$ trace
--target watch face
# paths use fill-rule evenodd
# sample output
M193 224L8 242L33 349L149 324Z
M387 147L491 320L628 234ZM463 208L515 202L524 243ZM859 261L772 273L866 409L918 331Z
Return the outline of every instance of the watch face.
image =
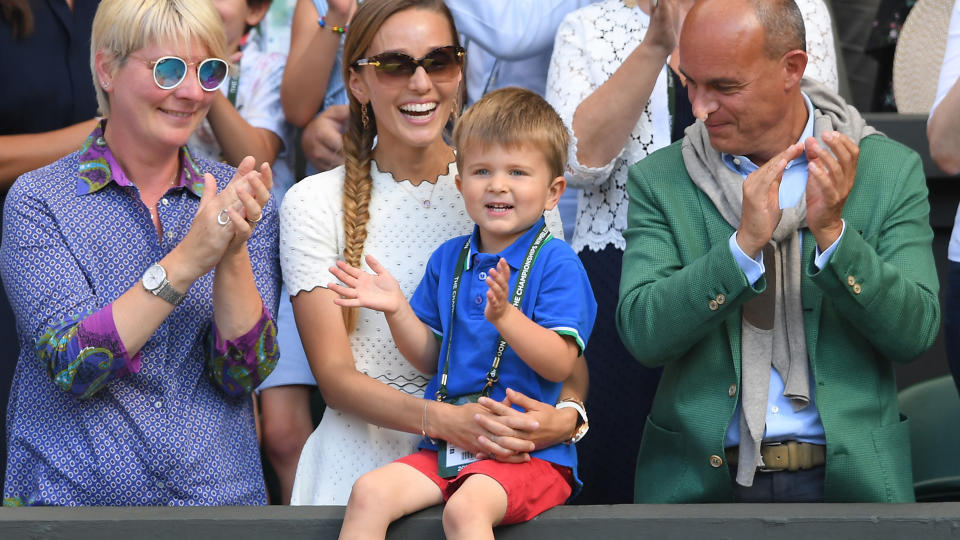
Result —
M165 271L163 267L157 264L154 264L146 270L143 276L142 281L145 288L152 291L159 288L165 278Z

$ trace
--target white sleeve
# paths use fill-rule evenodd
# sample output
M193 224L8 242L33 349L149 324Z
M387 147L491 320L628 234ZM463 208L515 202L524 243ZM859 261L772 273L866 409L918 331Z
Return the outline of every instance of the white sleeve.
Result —
M237 99L237 110L250 125L256 128L266 129L276 134L284 145L288 144L284 139L284 130L285 117L282 107L280 89L285 64L286 56L280 53L268 53L244 56L241 62L240 92Z
M945 53L941 67L938 82L936 98L930 113L931 117L935 109L960 77L960 0L955 0L950 22Z
M591 0L554 0L550 1L520 0L446 0L447 6L453 14L459 32L499 59L506 60L517 60L548 52L559 24L567 13L591 3Z
M823 84L835 92L838 90L837 60L833 30L829 11L823 0L797 0L796 4L802 13L805 27L808 62L804 75Z
M565 175L569 186L580 189L591 186L597 186L608 181L618 155L601 168L582 166L577 159L578 140L572 126L574 113L581 103L595 91L604 81L593 81L590 70L591 56L587 46L591 24L584 20L583 13L579 11L568 15L558 28L547 78L545 98L556 110L570 133L570 146L568 156L568 170Z
M328 283L338 281L329 271L343 251L342 194L344 171L343 166L306 178L289 189L283 200L280 212L280 235L279 250L282 275L286 289L291 296L320 287L326 288Z

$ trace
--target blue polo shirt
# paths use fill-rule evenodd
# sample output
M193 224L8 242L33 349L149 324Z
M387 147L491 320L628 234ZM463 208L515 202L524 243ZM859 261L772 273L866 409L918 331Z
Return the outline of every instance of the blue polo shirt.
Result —
M459 237L445 242L431 255L423 278L410 300L414 313L442 339L439 355L437 373L426 387L424 399L435 399L452 332L453 340L447 384L448 395L453 397L480 392L493 361L499 332L484 316L488 287L485 281L488 273L502 256L510 266L510 292L511 296L526 253L544 221L543 217L506 249L496 254L476 252L480 234L476 226L470 238L471 245L457 298L456 320L451 322L452 283L456 264L467 236ZM564 242L551 237L542 246L529 274L527 286L520 308L523 313L541 326L576 340L582 354L593 327L596 314L596 302L584 268L574 251ZM545 403L556 403L562 386L540 377L508 346L499 367L499 380L490 393L491 399L502 400L508 387ZM560 444L534 452L532 456L576 469L576 453L574 445ZM436 450L436 446L424 440L419 447Z

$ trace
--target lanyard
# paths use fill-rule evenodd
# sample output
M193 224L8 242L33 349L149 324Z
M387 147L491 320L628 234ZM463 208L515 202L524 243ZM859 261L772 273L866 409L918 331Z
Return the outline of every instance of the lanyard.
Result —
M455 325L456 304L460 285L470 249L470 238L468 237L459 255L452 283L450 330L446 351L444 367L439 388L436 393L436 401L444 401L448 397L447 384L450 361L450 354L453 344L453 329ZM519 308L525 292L527 280L535 258L543 244L551 238L550 232L543 223L529 248L518 277L511 301L512 305ZM508 344L499 334L492 366L486 375L486 382L481 394L486 397L499 378L498 368Z
M236 101L239 82L240 74L240 65L241 64L237 63L236 68L236 74L230 76L228 87L228 99L232 105L236 108Z

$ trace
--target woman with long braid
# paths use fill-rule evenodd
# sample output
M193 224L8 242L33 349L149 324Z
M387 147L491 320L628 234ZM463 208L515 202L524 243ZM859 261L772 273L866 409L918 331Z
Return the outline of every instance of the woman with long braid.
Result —
M397 351L382 313L344 309L334 303L337 294L325 287L336 280L328 269L339 259L369 271L361 255L374 253L388 268L408 297L421 279L429 254L445 239L470 233L472 224L455 185L454 151L441 137L445 125L458 108L463 57L453 19L441 0L367 0L361 4L351 21L344 47L343 61L350 102L350 120L344 138L345 166L303 180L289 191L283 203L281 223L281 263L305 351L328 408L318 429L312 434L301 455L292 497L292 504L344 505L357 476L412 452L421 436L441 438L462 448L490 453L501 459L528 459L527 451L568 439L577 425L577 411L537 402L515 392L509 397L527 413L493 403L458 406L420 399L428 378L410 366ZM581 387L571 394L584 395Z

